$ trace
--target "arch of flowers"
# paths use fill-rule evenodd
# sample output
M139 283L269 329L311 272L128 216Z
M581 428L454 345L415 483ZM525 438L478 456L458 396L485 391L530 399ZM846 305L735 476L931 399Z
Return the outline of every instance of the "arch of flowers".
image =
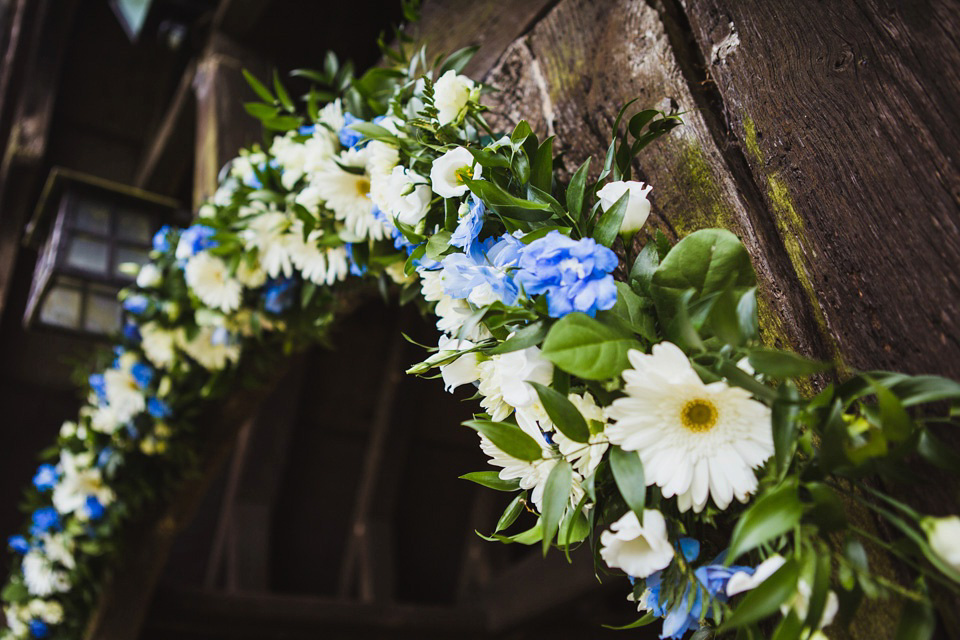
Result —
M303 348L322 339L333 317L340 284L349 278L390 283L436 318L439 343L410 374L439 373L447 390L474 385L480 409L466 426L476 431L491 466L463 477L513 497L489 539L553 548L591 544L599 574L629 576L623 590L642 615L630 628L662 620L662 637L680 638L701 627L758 638L765 627L781 638L819 638L854 618L863 597L903 600L899 638L925 638L934 634L929 588L960 592L960 517L929 518L861 480L881 479L887 486L918 459L956 473L955 459L927 428L956 416L960 386L948 379L862 372L806 398L795 381L830 367L758 344L755 275L747 252L733 234L717 229L695 232L673 246L659 232L635 255L633 239L648 218L650 186L630 180L632 159L648 144L681 123L679 115L623 107L606 157L584 163L564 186L555 177L551 138L541 142L524 121L511 132L495 133L483 119L482 87L459 73L471 53L465 49L429 67L422 49L412 55L402 49L390 53L395 65L354 76L330 55L324 72L297 72L316 83L303 105L295 104L276 77L271 88L247 76L262 101L246 106L275 136L270 147L243 150L192 227L158 231L150 260L120 297L127 316L111 367L89 378L89 399L76 421L65 423L28 491L29 523L9 541L15 565L5 590L6 638L79 637L116 544L151 500L153 480L169 484L182 477L203 433L192 420L237 385L242 366L277 351ZM903 583L872 573L864 543L879 543L909 568L911 580ZM888 523L899 539L887 544L848 522L844 503L856 502Z

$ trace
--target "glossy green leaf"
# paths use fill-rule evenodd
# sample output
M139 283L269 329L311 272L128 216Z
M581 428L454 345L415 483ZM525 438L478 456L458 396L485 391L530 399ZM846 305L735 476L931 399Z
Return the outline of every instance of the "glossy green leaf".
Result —
M907 439L913 432L913 422L897 396L885 386L874 381L873 389L878 401L879 415L883 432L887 439L892 442L901 442Z
M642 345L635 339L582 313L572 313L565 316L552 326L543 344L542 355L563 370L587 380L602 380L618 376L623 369L629 366L627 352L631 349L642 349Z
M759 373L782 379L805 376L824 371L830 368L830 364L809 359L794 353L774 349L758 347L750 350L748 359L752 367Z
M936 629L936 616L930 602L919 602L912 600L904 600L900 618L896 629L895 640L931 640L934 636Z
M547 555L552 540L558 532L560 522L569 502L569 498L572 481L572 467L565 459L556 463L550 473L545 484L541 511L542 543L543 556Z
M788 600L796 593L799 576L799 567L795 558L789 558L781 568L755 588L747 593L733 612L717 630L721 633L755 623L777 612L781 604Z
M617 486L624 500L642 523L646 499L646 486L643 465L638 453L634 451L626 451L615 445L611 445L609 452L610 467Z
M731 536L726 563L731 564L741 555L793 529L800 521L803 514L803 506L798 495L797 478L790 478L777 487L760 495L740 517Z
M625 283L617 281L615 283L617 290L617 299L614 306L610 310L599 312L598 317L604 322L608 322L612 317L616 317L625 329L639 335L649 342L653 343L658 341L652 307L647 300L641 298Z
M629 192L625 192L610 208L603 212L599 219L593 232L593 238L600 244L608 247L612 245L620 230L630 196Z
M621 626L601 625L605 628L613 630L627 630L642 627L650 624L660 619L651 611L648 611L644 616L629 624Z
M275 68L273 75L273 85L277 98L280 103L287 111L291 113L295 111L295 106L287 91L283 86L278 73Z
M799 394L793 382L788 382L781 387L780 392L772 407L771 416L775 454L774 458L778 474L782 477L786 471L793 453L799 428L797 421Z
M529 382L535 389L551 421L558 430L575 442L585 443L589 441L590 432L586 422L578 409L566 396L547 386L534 382Z
M499 491L511 492L519 489L519 479L502 480L499 476L499 472L495 471L479 471L469 473L459 476L460 479L468 480L477 484Z
M492 355L506 353L523 349L540 344L547 334L548 329L546 325L543 321L537 321L518 330L510 338L485 352Z
M590 161L589 156L585 162L578 168L571 179L566 192L566 202L567 208L575 221L580 222L582 217L587 175L589 171Z
M528 492L524 492L518 493L508 505L499 519L495 529L494 533L498 533L508 528L512 525L523 510L524 505Z
M269 104L273 104L276 100L270 91L254 76L247 69L242 69L242 73L247 82L258 96Z
M484 180L475 180L464 177L464 182L474 194L481 198L484 202L501 215L510 218L528 221L541 221L549 219L552 213L549 205L516 197L512 195L494 183Z
M553 166L553 142L554 138L551 136L544 141L539 147L536 154L531 171L530 183L537 188L549 194L552 188Z
M519 460L534 461L542 458L542 452L540 444L524 432L517 426L512 424L487 420L471 420L463 424L481 433L503 452Z

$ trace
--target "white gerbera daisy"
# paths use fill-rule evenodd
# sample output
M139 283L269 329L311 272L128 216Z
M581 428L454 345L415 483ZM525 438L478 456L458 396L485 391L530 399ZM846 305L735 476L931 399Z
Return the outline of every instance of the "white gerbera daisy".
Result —
M140 330L142 339L141 346L147 359L157 368L169 368L173 363L175 356L175 333L165 329L153 322L141 325Z
M292 190L296 184L304 174L304 170L306 159L306 148L304 144L293 139L296 133L292 131L282 136L275 137L270 149L270 154L276 161L278 165L282 170L281 182L286 190Z
M535 461L527 461L519 460L503 452L484 436L480 435L482 451L490 458L489 463L494 466L501 467L499 477L505 480L518 479L520 488L531 491L530 498L537 508L541 510L544 491L547 479L558 461L553 455L543 436L538 434L535 438L541 447L543 458ZM582 477L574 471L569 499L571 506L577 505L583 497Z
M303 278L317 284L331 285L336 282L344 280L349 272L349 267L346 250L343 246L330 248L321 248L316 244L322 235L322 231L317 230L310 233L304 242L302 233L295 228L292 237L290 253L293 263L301 273Z
M100 469L92 465L92 457L90 453L74 455L65 450L61 452L59 468L62 476L53 490L52 501L54 506L60 514L66 515L81 509L85 504L88 497L93 495L104 506L111 504L115 498L113 490L104 483Z
M311 184L315 187L318 195L334 213L336 219L342 221L349 233L359 239L367 238L382 239L385 231L381 222L373 213L373 203L369 196L371 189L370 177L366 170L367 153L365 149L347 149L340 154L336 161L328 161L317 174Z
M535 382L546 385L551 382L553 374L553 365L541 355L540 349L534 345L525 349L497 355L479 364L480 380L478 391L484 397L481 404L495 421L504 420L516 407L527 407L539 400L536 391L528 382Z
M206 252L201 252L190 258L186 265L184 273L186 282L190 288L206 306L228 313L239 308L242 297L242 284L230 275L228 266L221 259Z
M654 346L650 356L633 349L628 354L633 368L623 371L626 397L615 400L607 413L617 422L606 429L610 441L625 450L638 452L643 462L647 484L659 486L664 497L677 496L679 510L700 512L711 496L718 508L725 509L735 497L743 503L756 488L757 480L752 469L760 467L774 452L769 408L751 398L749 392L720 381L704 385L680 348L666 341Z
M111 368L104 372L104 382L106 399L110 409L120 422L127 422L146 408L146 401L135 379L128 368L118 369Z
M669 540L663 515L658 510L644 509L642 525L634 511L629 511L602 533L600 538L601 546L600 555L610 568L619 568L634 578L644 578L659 570L666 568L671 562L675 552Z
M287 233L291 223L287 216L278 211L270 211L259 213L254 210L247 223L247 228L243 233L244 242L247 249L257 248L260 264L269 276L275 278L282 274L287 277L291 277L293 270L290 254L291 234Z
M212 326L202 326L192 340L187 339L185 331L181 329L178 339L179 347L206 369L211 371L222 369L229 363L237 361L240 357L241 349L240 344L227 344L214 341L214 333L216 328Z
M418 273L421 279L421 292L425 300L430 302L439 301L445 296L442 279L442 270L431 270L419 269Z
M573 465L574 469L586 477L593 473L601 461L609 446L607 436L604 430L607 423L603 408L598 406L590 393L580 395L571 393L567 396L588 423L592 421L600 423L601 427L591 434L587 443L573 441L558 430L552 436L561 453Z
M71 586L68 574L56 568L51 561L44 556L40 550L32 550L25 555L22 562L22 568L25 584L29 593L34 596L41 597L46 597L56 593L67 592Z

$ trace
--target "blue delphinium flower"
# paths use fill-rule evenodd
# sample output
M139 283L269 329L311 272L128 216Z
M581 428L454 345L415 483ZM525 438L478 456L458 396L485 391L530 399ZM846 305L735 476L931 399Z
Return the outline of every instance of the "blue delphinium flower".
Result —
M97 396L100 406L107 405L106 387L104 375L101 373L96 373L89 376L88 381L91 388Z
M42 534L52 530L60 531L62 525L58 512L52 507L41 507L33 512L31 520L32 522L30 529L31 535L38 537Z
M156 397L150 397L147 401L147 410L150 415L156 419L160 420L169 418L172 414L172 410L166 402Z
M145 296L139 294L135 294L124 299L122 306L124 310L125 310L136 315L141 315L146 311L149 305L149 299Z
M41 464L38 468L33 480L33 484L38 491L44 492L52 489L57 483L59 479L59 475L54 465L48 464Z
M498 300L508 305L514 305L517 301L519 290L510 272L520 258L523 245L518 239L509 234L505 234L499 238L490 238L481 243L474 243L468 253L454 253L444 257L441 263L443 267L442 281L445 293L457 299L467 299L478 306L482 306Z
M30 547L29 543L23 535L13 535L8 538L8 547L14 552L21 555L25 554L29 551Z
M131 374L134 379L141 390L146 390L152 382L155 374L155 370L149 364L138 362L131 367Z
M29 621L28 626L31 635L36 638L45 638L49 636L50 631L47 623L39 619L35 618Z
M167 252L170 248L170 235L174 229L169 225L164 225L155 233L152 239L152 246L155 251L162 252Z
M342 146L346 148L353 148L363 139L363 135L348 126L354 123L365 122L348 112L344 114L344 126L339 130L338 135L339 140Z
M178 261L184 262L197 253L204 250L218 246L218 242L212 238L216 233L215 228L200 224L194 224L182 232L177 247L175 256Z
M84 513L90 521L96 521L102 518L105 513L105 508L96 496L92 495L88 495L83 506L83 511Z
M314 134L316 129L316 125L301 125L298 131L299 135L306 136L310 136Z
M97 467L102 468L106 466L109 462L114 452L114 450L110 447L104 447L100 452L97 457L96 461Z
M614 252L588 238L574 240L556 230L551 232L527 245L523 252L516 277L527 293L533 295L546 293L549 316L558 318L575 311L594 316L598 310L612 309L616 301L617 291L611 272L617 267L618 259Z
M349 243L344 245L347 253L350 274L356 276L361 277L366 274L367 270L366 265L362 265L356 261L354 254L353 244Z
M468 252L475 241L476 241L483 226L485 215L485 208L482 202L476 196L472 196L468 211L460 220L450 239L450 245L462 248Z
M295 291L295 280L291 278L279 278L268 281L264 296L264 308L271 313L280 314L287 310L293 304Z
M123 328L123 335L125 339L135 344L139 344L142 340L138 325L133 322L126 322Z

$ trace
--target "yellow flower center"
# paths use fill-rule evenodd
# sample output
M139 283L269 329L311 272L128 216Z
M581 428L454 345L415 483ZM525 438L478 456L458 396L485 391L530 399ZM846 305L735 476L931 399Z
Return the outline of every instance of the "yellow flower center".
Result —
M359 196L366 197L368 196L371 187L369 179L365 178L359 178L356 183L357 192Z
M456 179L457 184L465 184L465 179L472 179L472 174L470 166L465 165L465 166L459 168L454 171L454 175Z
M685 403L682 409L681 414L682 423L685 428L695 433L702 433L711 430L716 424L718 415L718 411L716 407L713 403L706 399L698 398Z

